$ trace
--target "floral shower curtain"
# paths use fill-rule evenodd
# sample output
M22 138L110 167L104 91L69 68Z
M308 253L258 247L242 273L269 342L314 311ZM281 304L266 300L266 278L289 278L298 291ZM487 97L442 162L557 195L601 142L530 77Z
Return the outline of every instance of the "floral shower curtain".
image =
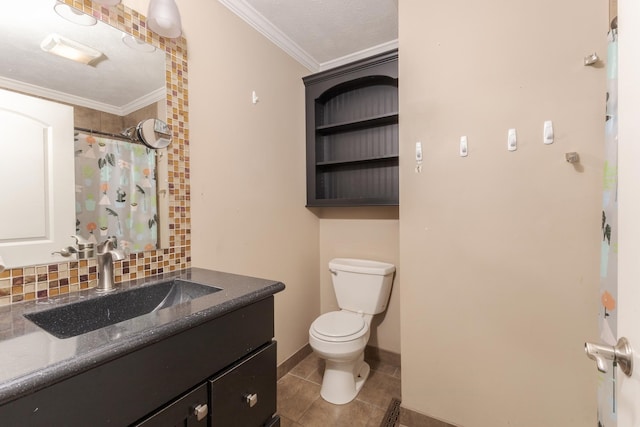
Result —
M618 76L617 37L617 19L613 18L611 22L611 26L608 36L607 69L607 85L605 139L605 154L604 173L601 247L600 292L601 300L599 322L600 338L603 343L614 346L617 341L617 312L616 308L617 292L617 259L618 255L617 228L618 206L617 192L618 174L618 110L617 103L618 99L617 80ZM616 415L616 398L615 391L616 371L608 361L609 368L606 374L598 373L598 427L613 427L617 426Z
M76 215L76 233L90 242L96 243L105 240L107 236L117 236L119 248L129 249L133 252L156 249L158 241L158 219L155 151L148 148L143 145L80 132L75 133Z

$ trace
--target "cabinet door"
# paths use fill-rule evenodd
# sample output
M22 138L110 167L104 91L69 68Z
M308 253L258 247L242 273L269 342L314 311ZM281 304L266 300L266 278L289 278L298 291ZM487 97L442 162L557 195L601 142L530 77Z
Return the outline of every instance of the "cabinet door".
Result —
M229 427L230 426L259 427L271 422L271 418L276 411L276 345L275 341L253 354L249 356L220 375L211 380L211 396L210 406L211 426Z
M208 415L207 396L207 382L178 399L139 423L135 424L136 427L168 427L175 426L184 427L207 426Z

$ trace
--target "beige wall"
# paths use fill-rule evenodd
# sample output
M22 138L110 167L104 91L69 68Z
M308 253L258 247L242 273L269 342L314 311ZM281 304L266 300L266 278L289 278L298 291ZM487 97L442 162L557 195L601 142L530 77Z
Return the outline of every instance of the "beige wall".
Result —
M385 313L375 316L372 325L369 345L400 354L400 285L398 209L377 207L366 209L352 209L342 208L320 212L320 260L319 264L320 274L321 313L339 310L335 296L327 263L333 258L340 257L369 259L393 263L397 266L397 270L388 307Z
M401 153L400 261L402 268L402 406L461 426L583 426L596 424L595 368L583 353L583 341L597 338L601 178L604 130L605 68L582 66L582 58L590 52L606 53L607 2L490 0L483 2L403 0L399 2ZM542 144L543 120L553 120L557 139L552 146ZM414 143L423 141L425 161L421 175L414 172ZM517 128L520 148L512 154L506 150L507 128ZM469 136L469 158L458 157L459 136ZM564 152L578 151L582 163L575 168L564 160Z
M318 219L305 208L304 88L301 78L308 71L216 1L204 0L178 1L189 52L190 135L192 222L192 265L279 280L286 284L286 290L276 296L275 332L278 343L278 363L282 362L308 342L308 327L320 311L318 257ZM254 89L261 100L252 105L251 94Z
M282 362L308 342L308 327L318 315L337 308L330 278L326 273L327 260L338 256L362 257L398 263L398 208L315 210L311 212L305 208L304 86L299 78L310 73L216 2L178 0L189 50L189 70L192 225L192 265L278 279L287 285L287 290L276 297L276 337L279 341L278 362ZM400 274L395 277L389 308L385 314L376 317L369 344L400 353ZM149 0L124 0L126 5L146 14ZM256 107L249 102L252 90L257 91L260 101Z

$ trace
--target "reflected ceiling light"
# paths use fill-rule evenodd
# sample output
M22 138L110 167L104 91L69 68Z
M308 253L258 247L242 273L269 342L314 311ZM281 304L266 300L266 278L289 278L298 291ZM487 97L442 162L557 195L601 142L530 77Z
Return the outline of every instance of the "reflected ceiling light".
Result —
M75 24L86 26L92 26L97 24L97 19L80 11L66 4L61 3L57 3L54 7L55 12L61 17Z
M66 38L54 33L45 37L40 46L44 51L75 61L87 65L92 65L90 64L103 56L102 52L80 43Z
M138 39L131 35L123 33L122 38L123 43L130 48L140 52L151 53L157 49L155 47L143 41Z
M180 13L174 0L151 0L149 6L147 17L147 25L149 29L161 36L169 38L177 38L182 34Z
M93 0L94 3L98 3L107 6L113 6L117 5L122 1L120 0Z

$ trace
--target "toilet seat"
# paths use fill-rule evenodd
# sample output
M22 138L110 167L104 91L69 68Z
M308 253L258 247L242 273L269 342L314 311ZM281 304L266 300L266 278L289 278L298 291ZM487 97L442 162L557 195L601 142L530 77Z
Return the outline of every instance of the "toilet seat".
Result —
M318 339L331 342L342 342L355 340L363 336L367 333L368 329L367 325L362 316L352 312L344 311L334 311L322 315L315 320L311 325L310 332Z

